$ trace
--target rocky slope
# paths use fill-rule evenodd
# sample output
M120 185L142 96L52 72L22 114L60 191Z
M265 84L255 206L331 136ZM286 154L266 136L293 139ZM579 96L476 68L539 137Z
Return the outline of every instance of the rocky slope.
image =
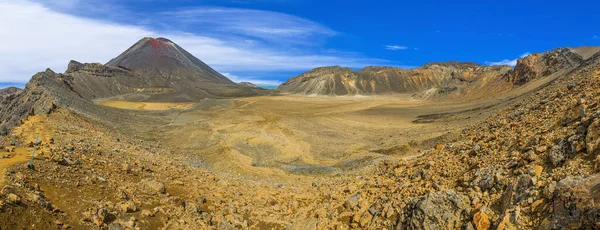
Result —
M101 119L107 121L113 121L116 119L125 119L120 111L114 109L96 105L90 99L94 91L89 91L76 83L75 76L68 73L64 74L56 73L48 68L46 71L35 74L24 89L16 93L0 97L0 136L4 136L14 127L20 125L22 120L32 115L49 114L58 107L64 107L91 118ZM0 144L4 140L0 138ZM102 88L98 88L95 90L102 90ZM108 114L106 111L112 111Z
M514 84L519 86L536 79L549 76L557 72L568 70L581 65L584 60L582 56L574 52L570 49L564 48L560 48L542 54L536 53L527 56L518 60L517 64L513 70L506 74L505 79Z

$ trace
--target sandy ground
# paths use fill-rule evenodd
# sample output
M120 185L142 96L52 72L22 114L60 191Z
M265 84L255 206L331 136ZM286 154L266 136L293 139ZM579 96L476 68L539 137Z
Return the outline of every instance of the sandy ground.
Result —
M490 113L489 106L500 102L496 100L473 103L436 102L412 100L408 94L399 96L359 97L312 97L290 96L253 97L228 100L206 99L185 109L173 110L160 114L160 118L170 122L149 124L144 127L128 127L139 134L143 134L148 138L155 138L161 145L170 146L173 152L184 153L188 157L187 161L217 172L268 177L286 177L289 173L303 175L326 175L358 169L380 159L409 157L418 154L418 149L438 144L437 138L450 138L468 123L475 122ZM155 103L151 106L142 102L104 102L103 105L129 109L170 108L181 108L182 104ZM423 115L432 115L432 119L422 122L416 122Z
M180 109L184 109L188 108L194 104L192 103L163 103L141 102L135 102L115 101L100 101L99 104L112 107L124 109L139 110L157 110Z

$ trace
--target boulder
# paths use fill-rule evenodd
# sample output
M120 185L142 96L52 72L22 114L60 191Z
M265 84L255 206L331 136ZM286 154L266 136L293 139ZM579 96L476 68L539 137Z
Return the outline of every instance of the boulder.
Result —
M490 228L491 224L489 220L489 218L485 212L481 211L480 211L476 213L473 218L473 222L475 226L475 229L480 230L487 230Z
M496 178L498 178L500 173L498 168L497 168L493 166L488 166L490 167L481 168L477 170L474 176L472 183L473 186L477 186L478 187L483 191L490 189L497 183Z
M44 208L50 210L52 209L52 204L43 197L43 195L36 193L31 193L29 196L29 200L34 203L39 205Z
M565 112L565 113L561 119L560 123L562 124L560 125L566 126L576 121L581 119L582 116L581 107L578 103L573 103Z
M166 189L163 183L153 180L150 178L149 178L142 181L145 186L150 189L153 193L157 193L164 194L166 193Z
M102 225L102 223L107 223L110 216L109 212L104 208L98 208L93 215L93 218L95 222L99 225ZM101 224L98 224L99 223Z
M596 118L594 121L588 128L586 137L585 139L587 152L591 154L600 154L600 119Z
M527 227L523 226L523 221L520 221L520 208L518 207L513 210L508 210L499 218L499 222L496 224L497 228L495 229L500 230L510 230L527 229Z
M137 211L137 208L135 204L131 201L128 201L121 204L120 205L121 211L125 213L129 213Z
M469 197L458 194L452 190L443 190L412 199L404 209L398 227L400 229L461 229L470 224L471 218L471 207Z
M351 210L355 209L358 205L360 200L360 195L358 194L356 194L354 195L344 203L344 207L350 210Z
M7 202L10 204L19 204L21 202L21 198L17 195L13 193L11 193L7 195Z
M534 179L530 175L524 174L517 178L509 185L505 191L502 196L501 204L502 212L503 212L511 207L516 204L523 200L527 200L529 195L528 190L533 188L535 184Z
M595 174L591 176L570 176L562 180L557 184L553 194L552 205L552 216L542 222L540 229L600 229L600 174Z
M568 141L563 138L559 138L558 140L557 138L556 144L552 147L548 153L548 157L551 162L555 167L558 166L564 162L565 160L573 151L572 145Z
M7 195L11 193L16 193L16 189L13 187L9 185L5 185L0 191L0 194L3 195Z

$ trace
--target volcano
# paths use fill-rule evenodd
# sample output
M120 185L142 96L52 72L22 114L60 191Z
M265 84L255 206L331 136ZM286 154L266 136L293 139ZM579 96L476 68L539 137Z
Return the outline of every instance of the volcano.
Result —
M162 78L167 81L172 80L188 80L194 82L204 82L231 86L235 86L236 84L210 67L206 64L173 42L165 38L143 38L117 57L108 62L106 66L123 67L141 73L148 78Z
M161 91L166 93L151 95L150 100L168 101L172 100L181 101L194 101L205 98L235 97L244 96L251 96L257 94L247 87L241 87L213 69L178 45L166 38L143 38L117 57L109 61L105 66L119 68L131 71L136 75L135 85L128 85L143 91L150 91L157 92L153 89L162 89Z

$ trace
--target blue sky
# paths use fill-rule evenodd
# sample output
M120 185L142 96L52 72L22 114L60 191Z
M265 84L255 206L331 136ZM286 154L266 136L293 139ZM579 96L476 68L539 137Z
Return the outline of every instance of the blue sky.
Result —
M286 0L168 0L93 1L89 0L0 0L0 42L6 45L0 46L0 85L22 85L35 73L49 67L58 72L64 71L69 60L106 63L144 36L168 37L234 81L245 81L274 86L294 76L319 66L338 65L357 69L370 65L381 65L411 68L430 62L455 60L475 62L486 65L515 63L516 59L528 53L545 51L559 47L593 45L600 45L600 13L597 1L505 1L501 4L490 1L463 1L459 3L436 1L338 1Z

